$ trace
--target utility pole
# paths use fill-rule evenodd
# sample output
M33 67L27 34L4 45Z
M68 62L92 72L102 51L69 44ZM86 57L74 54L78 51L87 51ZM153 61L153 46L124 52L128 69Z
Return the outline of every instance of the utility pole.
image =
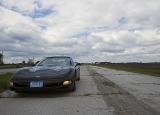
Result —
M5 63L3 61L4 54L3 56L3 50L1 50L0 57L0 64L1 64Z

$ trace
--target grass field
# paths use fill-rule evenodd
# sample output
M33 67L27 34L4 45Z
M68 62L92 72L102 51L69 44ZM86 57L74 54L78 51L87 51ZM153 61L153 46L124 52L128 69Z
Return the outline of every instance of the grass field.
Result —
M154 64L150 63L152 64L138 63L125 63L127 64L123 63L118 63L114 64L99 64L95 66L98 66L105 67L118 70L122 70L132 72L145 74L150 75L156 76L160 77L160 64Z
M9 81L12 75L12 73L7 73L3 74L0 74L0 92L1 92L9 88Z

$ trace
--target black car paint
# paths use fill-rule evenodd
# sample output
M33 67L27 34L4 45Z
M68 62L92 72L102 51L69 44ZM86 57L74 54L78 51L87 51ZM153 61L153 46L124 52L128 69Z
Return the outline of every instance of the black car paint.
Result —
M69 87L67 86L63 86L63 81L68 80L74 81L80 78L80 66L78 64L74 64L72 59L70 57L71 61L71 65L62 67L63 66L54 66L56 67L48 66L39 66L29 67L23 68L16 72L13 76L10 81L13 82L14 85L9 88L12 90L17 91L21 91L37 89L49 89L60 88ZM30 86L29 86L31 81L43 81L44 83L44 87L42 88L30 88ZM49 58L51 58L50 56ZM67 56L66 58L68 58Z

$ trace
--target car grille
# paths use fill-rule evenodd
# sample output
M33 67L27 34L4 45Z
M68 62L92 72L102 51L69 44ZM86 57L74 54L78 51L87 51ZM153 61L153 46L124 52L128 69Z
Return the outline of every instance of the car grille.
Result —
M61 86L63 84L60 82L58 83L46 83L44 84L46 88L47 87L52 87Z
M55 83L51 82L44 82L44 87L56 87L64 85L63 84L63 82L59 82ZM30 87L30 82L19 82L17 83L18 82L14 83L14 86L17 87L21 87L25 88Z
M17 87L27 87L29 85L26 83L14 83L14 86Z

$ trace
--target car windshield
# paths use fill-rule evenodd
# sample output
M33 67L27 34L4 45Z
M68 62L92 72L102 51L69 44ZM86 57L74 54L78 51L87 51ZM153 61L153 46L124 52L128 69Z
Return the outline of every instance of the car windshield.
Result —
M36 65L38 66L67 66L71 64L70 58L60 58L55 57L51 58L47 58L42 61L41 62Z

